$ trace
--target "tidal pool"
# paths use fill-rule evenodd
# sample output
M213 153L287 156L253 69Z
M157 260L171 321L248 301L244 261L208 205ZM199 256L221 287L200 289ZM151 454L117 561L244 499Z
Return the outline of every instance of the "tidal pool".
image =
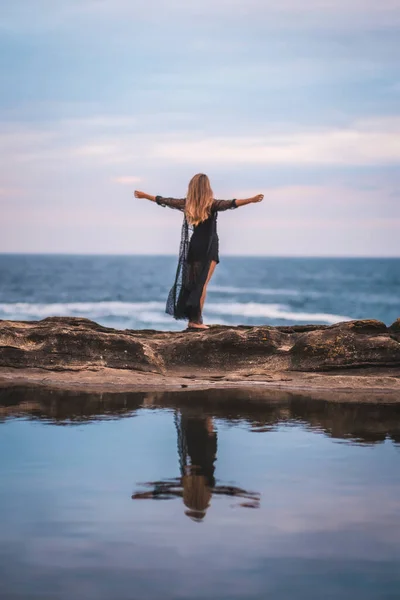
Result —
M5 599L97 600L198 599L319 599L398 599L400 595L400 405L344 404L309 399L304 395L223 390L136 394L81 394L48 390L9 388L0 390L0 598Z

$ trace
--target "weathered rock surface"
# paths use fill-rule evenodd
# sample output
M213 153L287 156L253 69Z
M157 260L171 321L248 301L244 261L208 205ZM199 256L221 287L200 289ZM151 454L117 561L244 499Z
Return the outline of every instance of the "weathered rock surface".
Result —
M299 336L290 351L291 360L290 365L291 369L303 371L322 371L330 369L366 367L371 366L377 367L400 366L400 331L396 333L395 328L389 330L384 323L373 320L341 322L322 330L315 330Z
M131 332L106 328L87 319L60 317L51 317L38 322L20 322L0 321L0 366L23 368L42 368L56 371L60 370L83 369L93 367L105 367L154 372L161 372L164 364L153 351L150 345L145 343Z
M104 327L84 318L52 317L36 322L22 322L0 321L0 380L2 374L10 380L10 372L21 381L21 374L44 372L75 374L95 373L99 382L102 375L111 382L113 373L126 383L143 383L147 380L167 385L171 381L183 386L182 380L240 382L264 382L282 380L302 373L336 375L337 379L331 379L333 386L339 381L339 376L357 375L358 379L362 378L381 377L383 389L391 382L400 384L400 318L390 327L377 320L349 321L330 326L316 325L281 327L257 326L214 326L204 331L163 332L151 330L120 330Z

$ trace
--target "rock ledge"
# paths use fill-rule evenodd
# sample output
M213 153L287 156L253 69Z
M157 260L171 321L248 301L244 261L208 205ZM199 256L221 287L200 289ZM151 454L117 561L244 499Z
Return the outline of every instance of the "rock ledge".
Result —
M299 380L307 374L351 376L357 373L358 378L385 377L397 386L400 375L400 318L389 327L377 320L358 320L339 323L331 326L313 325L280 327L258 326L212 326L209 330L201 331L164 332L152 330L117 330L105 327L85 318L51 317L41 321L23 322L0 321L0 379L10 381L12 372L19 381L37 372L69 376L71 381L84 380L83 374L95 374L100 384L103 372L105 380L124 371L123 381L132 385L157 381L166 387L168 383L181 384L181 380L247 382L268 382L290 374ZM339 379L328 377L333 382Z

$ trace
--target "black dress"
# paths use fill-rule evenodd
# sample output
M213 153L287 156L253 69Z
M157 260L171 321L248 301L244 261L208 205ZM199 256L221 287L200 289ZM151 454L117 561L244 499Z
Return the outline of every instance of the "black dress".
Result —
M231 200L213 200L209 217L204 221L195 226L189 225L185 215L183 220L178 265L174 283L169 293L165 311L176 319L186 319L195 323L202 323L200 301L212 260L219 264L219 243L217 229L217 218L218 212L236 208L236 199ZM186 200L156 196L156 202L161 206L167 206L184 212Z

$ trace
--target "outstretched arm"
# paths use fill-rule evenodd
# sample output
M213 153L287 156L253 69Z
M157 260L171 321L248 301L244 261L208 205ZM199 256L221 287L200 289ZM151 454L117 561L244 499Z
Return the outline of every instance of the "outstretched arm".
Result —
M253 197L245 199L237 199L235 202L237 207L247 205L247 204L260 202L263 200L264 196L263 194L260 194Z
M145 193L141 191L135 190L134 195L137 198L143 199L147 199L154 202L156 201L156 197Z
M152 196L142 192L135 190L135 197L148 199L164 207L167 206L171 208L180 210L184 210L185 206L185 199L180 199L168 197L163 197L158 195L156 196Z
M213 206L214 210L219 211L224 211L229 209L233 209L248 204L262 201L264 196L261 194L250 198L244 199L222 200L214 200Z

